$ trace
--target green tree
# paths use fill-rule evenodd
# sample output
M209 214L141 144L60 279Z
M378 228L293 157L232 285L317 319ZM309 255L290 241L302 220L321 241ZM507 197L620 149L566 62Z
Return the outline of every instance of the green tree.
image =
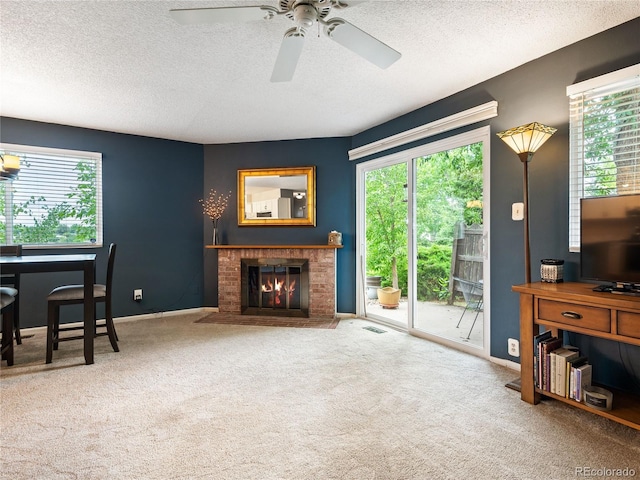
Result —
M47 199L45 195L33 195L21 202L13 202L12 211L14 220L12 241L15 243L28 244L67 243L83 243L91 241L95 236L97 221L97 186L96 182L97 170L95 164L91 162L81 161L75 165L76 181L72 182L65 196L67 200L54 203ZM7 243L5 210L6 204L6 181L0 187L0 206L2 210L0 239L3 243ZM18 222L17 220L25 218L29 221ZM25 168L29 166L27 161Z
M451 265L452 245L443 245L433 244L429 246L418 246L417 259L417 296L418 300L444 300L448 295L448 279Z
M70 190L68 197L72 202L66 209L67 218L72 218L80 221L75 230L75 242L82 242L90 241L95 236L97 221L97 194L96 175L97 173L95 164L91 162L79 162L76 167L78 184Z
M417 159L416 181L417 185L416 208L416 222L418 245L427 245L431 243L452 244L455 224L462 218L466 224L482 223L481 211L482 185L482 142L470 145L441 152Z
M398 289L398 257L404 256L406 262L407 238L407 208L406 197L407 169L405 164L398 164L367 172L366 177L366 227L367 249L367 272L375 272L386 279L391 281L393 287Z
M457 224L462 220L467 225L482 224L482 201L483 179L482 143L475 143L417 159L416 227L417 237L417 294L419 300L444 300L448 295L449 278L452 262L452 249Z
M639 95L636 88L596 98L585 105L583 132L584 146L584 183L583 187L585 196L603 196L637 192L640 187L637 173L638 163L636 152L638 126L640 119L637 113L640 109L636 102L634 107L629 103L631 97Z
M18 224L14 225L14 242L25 244L36 244L57 243L58 238L56 233L62 219L66 216L65 214L67 207L65 203L52 206L40 203L46 200L44 197L36 197L32 196L29 200L20 205L16 205L16 215L21 214L29 214L32 219L33 225ZM39 205L46 212L37 217L30 208L35 205Z
M448 283L455 226L462 218L467 225L482 223L482 143L477 143L416 159L416 231L418 248L417 257L419 300L441 299ZM390 284L406 292L408 276L407 241L407 165L403 163L366 172L366 219L367 271L369 275L383 276L383 286Z

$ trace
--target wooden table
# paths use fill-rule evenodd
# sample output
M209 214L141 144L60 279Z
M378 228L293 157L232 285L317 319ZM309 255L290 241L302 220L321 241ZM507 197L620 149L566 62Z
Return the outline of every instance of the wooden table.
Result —
M558 338L563 338L562 332L566 331L617 342L640 346L640 297L593 291L594 284L572 282L558 283L544 283L540 282L514 286L511 288L520 294L520 342L521 364L521 399L532 404L537 404L542 396L556 399L573 406L613 420L640 431L640 395L609 388L614 391L613 408L610 412L593 409L585 404L536 387L534 380L534 337L539 333L541 325Z
M0 256L0 269L3 273L12 274L20 274L50 272L83 271L84 299L84 357L87 365L94 363L95 304L93 294L93 285L95 281L95 266L96 254L52 254L48 255L6 256ZM13 336L11 332L3 332L2 347L6 345L13 345ZM13 360L13 349L11 346L2 358Z

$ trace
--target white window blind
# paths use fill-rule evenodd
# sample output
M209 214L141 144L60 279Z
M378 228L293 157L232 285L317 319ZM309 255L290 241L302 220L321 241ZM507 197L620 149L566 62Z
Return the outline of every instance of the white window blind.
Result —
M586 197L620 195L640 192L640 64L567 87L570 109L570 187L569 210L569 251L579 251L580 243L580 199Z
M33 246L59 247L102 246L102 157L101 153L75 151L5 144L0 144L0 151L20 156L21 168L17 179L12 182L0 182L0 244L21 244L26 247Z

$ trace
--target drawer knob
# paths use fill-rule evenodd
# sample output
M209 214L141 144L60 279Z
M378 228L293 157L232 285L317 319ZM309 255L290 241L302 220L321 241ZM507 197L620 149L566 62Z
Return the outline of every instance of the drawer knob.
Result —
M564 317L577 320L582 319L582 315L576 312L570 311L565 311L561 313Z

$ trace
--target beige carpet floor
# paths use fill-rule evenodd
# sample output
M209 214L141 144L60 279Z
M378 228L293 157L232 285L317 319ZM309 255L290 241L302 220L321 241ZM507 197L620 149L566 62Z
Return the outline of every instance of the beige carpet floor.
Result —
M514 377L514 372L481 359L389 329L380 334L363 328L372 324L358 319L342 320L335 329L287 328L196 323L205 314L190 314L116 323L122 352L114 354L104 336L96 341L96 364L87 367L82 360L82 341L62 344L51 365L44 365L44 334L40 330L16 349L16 366L1 368L0 473L2 479L189 479L260 480L283 479L580 479L576 469L632 469L640 476L640 432L551 400L534 406L521 402L517 393L503 386Z

